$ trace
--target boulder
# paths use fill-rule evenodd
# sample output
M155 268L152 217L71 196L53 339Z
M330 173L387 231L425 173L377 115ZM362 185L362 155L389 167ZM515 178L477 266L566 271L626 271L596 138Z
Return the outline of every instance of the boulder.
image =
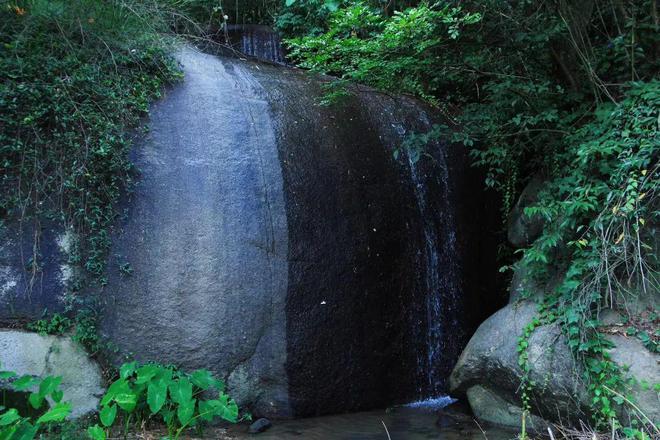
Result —
M280 417L305 416L378 408L440 393L475 319L464 304L479 304L482 311L489 255L495 255L496 245L484 225L496 218L498 210L483 203L482 178L470 165L467 149L438 140L429 141L422 155L401 146L412 133L425 133L443 120L439 113L410 97L394 96L361 86L352 86L350 96L330 106L320 105L328 79L290 68L209 54L184 45L178 54L185 80L173 86L150 108L149 131L137 136L131 158L136 166L135 183L118 204L121 214L111 229L105 286L100 293L76 290L75 302L67 291L72 291L65 236L55 227L42 231L39 274L24 274L36 233L0 244L0 325L16 326L70 306L94 304L101 335L115 349L105 357L117 367L128 360L174 364L187 371L204 367L225 380L229 393L256 416ZM28 228L8 227L5 237L18 236Z
M644 346L641 341L634 337L628 337L621 335L608 335L608 339L616 346L610 351L611 359L625 370L625 376L633 382L629 393L633 398L633 402L647 418L651 420L657 425L660 421L660 393L656 388L660 382L660 355L649 351ZM630 414L622 414L623 417L638 417L638 415Z
M492 423L519 428L521 421L520 386L522 382L523 372L518 364L517 342L524 328L536 315L537 305L531 301L521 301L505 306L481 325L464 350L450 378L451 393L466 397L475 415L479 418ZM545 421L577 424L580 419L588 423L590 397L582 381L582 367L576 363L558 324L539 326L529 339L530 380L535 383L532 394L531 407L532 411L531 428L544 430ZM647 350L639 340L619 335L607 335L615 346L610 352L612 360L624 370L627 377L633 380L629 395L636 406L651 420L657 423L660 418L660 401L654 385L660 382L660 356ZM619 415L624 419L638 416L627 412L624 406ZM615 319L615 313L605 313L603 319L610 320Z
M62 380L60 388L64 395L63 400L71 402L73 410L69 418L76 418L96 411L99 400L104 391L101 371L97 364L88 357L84 349L67 337L45 336L34 333L0 329L0 371L12 371L20 375L31 375L36 377L59 376Z
M514 304L509 304L484 322L478 329L464 350L450 378L451 393L466 396L475 414L492 423L520 427L520 387L524 373L518 364L517 342L525 326L537 315L537 305L529 300ZM575 421L586 416L588 396L576 373L577 369L571 353L558 325L547 325L536 328L529 340L530 380L535 383L531 404L534 415L550 421L565 420Z
M537 201L538 195L544 184L544 179L540 176L534 176L524 189L508 218L508 241L515 247L519 248L526 247L539 237L542 231L544 222L540 216L534 216L530 217L524 214L524 209Z
M256 434L261 433L269 429L272 425L271 421L266 418L260 418L251 424L248 431L251 434Z

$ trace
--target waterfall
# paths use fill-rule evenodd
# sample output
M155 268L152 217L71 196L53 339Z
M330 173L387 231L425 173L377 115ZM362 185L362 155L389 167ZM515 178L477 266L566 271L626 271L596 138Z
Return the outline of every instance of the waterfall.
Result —
M279 35L268 26L258 25L227 25L227 37L234 48L243 54L263 60L269 61L280 64L285 64L285 59Z
M426 333L425 337L426 351L422 350L418 359L418 374L421 380L418 390L420 398L435 402L445 391L445 381L454 362L459 354L462 329L460 318L461 308L461 286L460 255L457 248L454 209L451 199L451 188L445 147L435 140L425 146L426 152L416 160L416 154L404 153L409 167L415 197L423 224L424 247L420 254L420 266L423 271L423 280L426 290ZM397 125L396 130L401 136L405 135L405 130L402 125ZM422 114L422 120L430 126L426 115ZM429 191L429 187L433 187L434 191Z

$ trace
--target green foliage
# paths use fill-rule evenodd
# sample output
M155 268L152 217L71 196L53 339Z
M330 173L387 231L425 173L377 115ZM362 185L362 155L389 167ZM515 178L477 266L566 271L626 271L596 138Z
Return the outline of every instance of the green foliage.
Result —
M63 393L59 388L61 381L61 377L47 376L42 379L27 375L19 376L15 373L10 371L0 371L0 380L11 382L11 387L17 391L27 392L33 390L29 395L28 402L32 409L39 410L46 406L45 410L35 415L25 414L20 414L17 408L10 408L0 407L0 440L31 440L36 438L37 434L49 425L64 421L71 411L71 404L63 401ZM52 401L53 405L49 407L46 397Z
M39 245L43 223L60 227L73 235L70 265L84 267L67 286L71 293L67 298L77 298L85 278L102 285L106 282L103 276L110 239L109 229L116 216L114 206L123 188L131 186L133 169L128 157L130 142L128 132L148 110L148 103L159 96L165 84L181 77L178 67L169 54L170 40L160 33L168 29L169 22L158 3L84 0L75 2L38 0L20 0L0 6L0 108L0 166L2 170L0 197L0 215L9 222L19 222L21 229L34 236L34 252L26 257L26 271L34 279L40 276L42 263ZM74 318L58 315L32 323L30 328L40 333L61 334L75 326L75 338L94 352L99 348L91 312L85 310L82 316Z
M89 308L80 308L73 319L58 313L53 314L50 318L41 319L27 324L27 329L38 333L42 335L63 335L72 331L72 339L80 344L87 349L90 354L95 354L102 348L102 344L99 338L97 330L97 318L95 313Z
M133 362L121 366L119 378L111 384L101 401L101 410L99 416L102 426L108 428L115 424L119 416L124 416L127 426L132 419L138 423L142 420L156 420L165 424L168 428L169 438L178 439L182 432L189 427L195 427L218 418L234 423L238 421L239 415L238 405L224 392L224 383L214 377L206 370L196 370L189 375L173 367L154 364L139 365ZM92 439L104 439L105 432L98 425L87 431ZM204 398L213 392L218 396L211 399Z
M594 121L584 125L565 139L575 147L566 150L563 162L572 163L546 185L535 205L526 209L527 215L541 215L546 223L543 233L524 253L522 262L539 277L558 267L564 269L565 275L556 289L556 309L572 350L584 362L586 383L592 394L593 413L599 426L608 427L617 417L614 404L623 405L627 385L618 366L611 360L608 351L612 345L598 330L597 313L603 307L624 309L625 302L640 295L658 294L659 284L654 225L660 221L656 193L660 171L658 160L660 149L660 81L653 80L645 83L631 83L622 101L617 105L607 104L596 110ZM655 350L654 343L646 332L639 332L647 347Z
M0 7L0 40L3 50L0 54L0 104L4 110L0 116L0 154L2 158L2 189L0 207L5 218L18 218L24 223L35 222L34 230L38 232L41 219L48 219L72 228L80 237L80 263L92 274L98 277L102 274L109 241L108 227L115 217L113 206L122 187L131 182L131 165L128 159L129 141L124 131L148 111L148 101L159 96L164 84L179 77L177 67L167 53L167 43L157 32L158 21L154 11L120 1L101 2L90 0L75 2L33 0L16 2L12 7ZM35 251L29 270L38 273L40 255Z
M27 328L42 335L61 335L69 331L73 324L71 319L56 312L50 319L41 319L28 324Z
M425 5L395 13L390 17L365 3L355 2L330 14L328 21L329 30L321 35L290 39L286 41L290 50L289 56L301 66L312 70L337 76L343 79L365 83L381 89L413 94L424 98L431 102L436 102L435 95L438 85L435 80L438 58L437 54L448 48L450 43L458 39L462 28L477 23L481 18L480 14L464 12L460 7L433 7Z

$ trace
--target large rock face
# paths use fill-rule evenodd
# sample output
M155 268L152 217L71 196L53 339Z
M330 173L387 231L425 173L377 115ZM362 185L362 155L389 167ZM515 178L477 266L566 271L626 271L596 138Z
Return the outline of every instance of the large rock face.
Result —
M187 48L179 54L186 78L152 108L149 134L137 142L133 158L141 172L136 185L121 207L125 214L113 233L106 287L99 296L102 334L119 350L113 362L132 358L176 364L186 369L207 368L226 379L231 394L255 413L271 416L310 415L372 408L427 397L441 391L467 335L464 301L474 301L489 285L483 277L483 261L495 260L483 220L496 217L497 209L487 209L479 193L480 179L471 171L465 149L432 142L418 162L406 151L393 155L407 134L427 131L437 120L429 110L410 98L385 96L370 89L356 88L350 98L329 107L319 106L323 81L297 70L203 54ZM54 282L27 307L28 295L16 279L22 262L2 261L10 276L2 293L22 309L0 308L0 319L32 318L61 307L63 288ZM54 253L52 266L42 267L44 277L60 274L62 253ZM14 243L0 254L21 254Z
M60 389L63 393L63 400L72 403L72 411L69 417L74 418L96 411L98 403L103 392L101 371L94 361L89 359L86 352L76 343L65 337L45 336L34 333L6 330L0 330L0 371L12 371L20 375L29 375L43 378L47 376L58 376L62 378Z

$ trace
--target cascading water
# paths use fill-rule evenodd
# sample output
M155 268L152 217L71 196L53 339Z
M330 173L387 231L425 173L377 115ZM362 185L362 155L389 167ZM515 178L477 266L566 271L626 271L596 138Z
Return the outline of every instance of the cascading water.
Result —
M258 25L227 25L226 32L226 37L234 48L243 54L264 60L280 64L285 64L285 59L279 35L268 26Z
M420 380L418 391L421 401L412 405L434 405L445 406L452 401L441 394L445 391L445 381L451 368L459 353L463 329L459 318L461 310L461 292L459 255L456 243L456 228L451 197L446 152L438 142L434 141L423 147L426 153L421 156L410 151L404 153L409 167L415 196L423 225L424 248L420 254L420 267L424 268L424 281L426 289L426 351L421 350L418 360L418 373ZM394 128L403 139L407 132L401 123ZM422 113L420 119L427 128L431 126L426 114ZM434 187L433 194L442 195L431 199L429 187Z

